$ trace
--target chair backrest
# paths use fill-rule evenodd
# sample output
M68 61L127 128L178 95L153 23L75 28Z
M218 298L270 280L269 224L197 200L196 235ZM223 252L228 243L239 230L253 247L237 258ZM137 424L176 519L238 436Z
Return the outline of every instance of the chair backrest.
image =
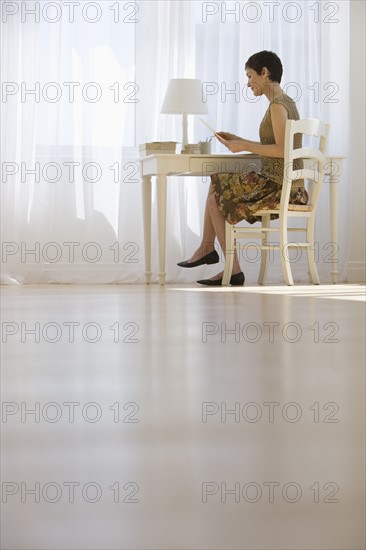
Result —
M281 196L280 210L283 215L287 211L288 207L291 189L293 181L301 179L314 182L309 199L309 204L313 212L315 212L317 205L324 174L324 167L326 156L326 145L330 126L317 119L302 119L298 120L287 120L286 124L285 137L284 174L282 191ZM302 134L302 136L314 136L320 139L318 147L308 147L294 148L294 138L295 134ZM298 159L302 159L304 168L299 169L294 169L294 162Z

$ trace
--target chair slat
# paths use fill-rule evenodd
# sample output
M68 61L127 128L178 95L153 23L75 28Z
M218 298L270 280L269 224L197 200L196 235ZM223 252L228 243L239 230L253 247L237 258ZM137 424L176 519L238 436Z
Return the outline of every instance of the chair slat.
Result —
M318 149L312 148L297 148L299 149L294 149L292 153L292 159L296 159L300 158L306 160L315 160L321 162L323 161L323 157L324 157L323 153Z
M308 169L300 169L296 170L286 170L284 177L288 180L310 179L311 180L315 181L317 183L322 180L321 179L321 175L318 170Z

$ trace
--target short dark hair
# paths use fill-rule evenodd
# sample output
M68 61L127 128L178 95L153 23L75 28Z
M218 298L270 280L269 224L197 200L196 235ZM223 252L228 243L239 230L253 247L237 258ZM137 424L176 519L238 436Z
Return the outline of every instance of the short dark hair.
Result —
M276 82L280 83L281 81L283 70L282 64L280 59L274 52L265 50L260 52L256 53L249 57L245 65L245 69L249 68L253 70L259 75L265 66L269 71L270 75L270 80Z

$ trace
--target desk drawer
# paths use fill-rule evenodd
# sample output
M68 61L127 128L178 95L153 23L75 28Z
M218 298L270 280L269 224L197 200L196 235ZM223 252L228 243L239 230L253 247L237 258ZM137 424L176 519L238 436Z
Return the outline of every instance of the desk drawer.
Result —
M227 158L223 159L217 158L218 159L212 158L212 159L193 157L190 158L190 172L199 175L208 175L220 172L243 173L253 171L260 171L261 164L260 159L245 159L233 156L232 158Z

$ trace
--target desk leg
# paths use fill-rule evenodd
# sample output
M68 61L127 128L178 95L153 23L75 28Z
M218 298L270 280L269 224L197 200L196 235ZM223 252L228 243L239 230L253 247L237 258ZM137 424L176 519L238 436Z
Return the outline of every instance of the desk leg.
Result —
M165 263L166 241L166 213L167 191L167 178L165 174L159 174L157 177L157 203L158 225L158 233L159 255L159 284L164 286L165 282Z
M330 192L329 190L330 204L330 218L331 250L331 275L332 283L336 285L338 278L338 253L339 249L338 242L338 223L339 201L338 186L339 178L337 175L333 175L333 167L329 178Z
M147 284L151 283L151 278L152 274L151 267L151 176L144 176L142 185L143 205L143 214L144 236L145 264L145 276Z

